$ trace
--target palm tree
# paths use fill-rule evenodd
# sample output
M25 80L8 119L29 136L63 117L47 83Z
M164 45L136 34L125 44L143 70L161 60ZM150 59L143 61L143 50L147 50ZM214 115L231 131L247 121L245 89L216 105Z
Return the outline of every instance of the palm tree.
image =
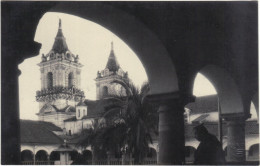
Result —
M117 133L117 138L122 140L118 141L121 147L127 147L127 153L132 154L135 159L135 163L139 164L146 155L148 151L149 147L149 143L152 143L152 139L151 134L153 133L158 134L158 126L157 128L158 121L158 117L155 106L150 104L146 100L145 102L145 97L149 91L149 83L144 83L140 89L139 89L131 83L126 81L119 81L117 80L112 82L113 83L119 84L123 86L126 92L126 96L121 94L117 95L110 95L103 100L110 100L110 105L106 106L108 110L104 116L107 117L111 114L115 115L116 111L119 115L116 122L117 123L116 127L111 129L116 129L120 126L121 129L125 129L120 131L119 136ZM119 122L124 122L118 124L118 120Z
M106 126L100 125L97 121L93 124L93 128L84 130L81 135L83 139L79 142L79 145L87 147L87 146L91 145L94 152L93 154L97 160L100 156L104 156L103 152L110 152L119 153L123 150L128 156L131 155L133 156L136 164L141 164L143 158L147 155L149 148L149 143L152 143L152 138L151 134L158 135L158 117L155 105L149 104L146 100L145 102L145 97L149 91L149 83L144 83L140 89L135 86L131 83L126 81L120 81L116 80L110 84L119 84L124 87L126 94L110 95L99 101L99 105L102 105L106 110L103 115L103 117L106 121Z

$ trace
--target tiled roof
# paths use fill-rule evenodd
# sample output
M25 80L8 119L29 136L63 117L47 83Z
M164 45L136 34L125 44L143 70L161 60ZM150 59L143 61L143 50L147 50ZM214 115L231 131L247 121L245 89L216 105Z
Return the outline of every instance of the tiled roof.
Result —
M53 131L63 131L58 127L56 126L51 123L45 122L36 121L24 120L20 120L20 125L21 141L22 145L24 143L28 143L47 144L62 144L63 142L63 140L52 132Z
M61 109L59 109L54 105L45 104L41 109L39 114L38 112L38 115L43 114L48 114L58 112L76 112L76 111L75 107L69 105Z
M99 102L102 102L98 100L96 101L90 100L86 100L83 102L87 107L87 116L84 116L83 119L94 118L100 117L104 112L105 107L104 106L104 105ZM76 116L72 117L68 119L64 120L64 122L74 121L78 120L77 119Z
M212 112L208 113L199 113L190 115L190 120L192 123L196 123L211 122L218 122L219 119L217 118L219 117L218 112Z
M218 111L218 99L217 95L207 95L209 96L197 97L196 98L195 102L187 104L185 107L191 110L191 114L203 113L216 112Z
M259 123L258 125L257 121L247 121L246 124L245 130L246 134L259 134Z
M63 121L66 122L73 121L77 121L77 120L76 116L72 116L74 117L69 118Z
M76 105L79 106L85 106L87 105L83 102L81 101Z

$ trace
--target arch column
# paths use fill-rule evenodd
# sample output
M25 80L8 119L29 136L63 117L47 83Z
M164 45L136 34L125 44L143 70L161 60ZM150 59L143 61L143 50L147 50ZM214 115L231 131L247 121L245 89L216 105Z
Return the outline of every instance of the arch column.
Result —
M15 61L11 55L8 57L7 55L3 56L2 54L2 62L3 60L2 66L4 70L2 73L2 107L1 111L3 116L2 116L1 120L2 130L1 140L2 150L1 156L2 158L1 164L20 164L20 139L19 141L20 133L19 108L19 97L18 78L21 73L18 67L19 62Z
M180 165L185 163L185 147L184 124L184 107L188 101L189 102L195 99L193 97L185 98L185 99L178 94L180 93L168 93L170 94L151 95L147 97L149 101L153 102L157 102L160 106L158 111L159 115L159 149L158 164L165 164L170 165L175 164Z
M232 116L224 117L227 123L227 160L228 162L232 162L240 164L244 164L245 160L246 162L245 139L245 122L246 118L242 115L238 116L239 115L235 116L234 115Z

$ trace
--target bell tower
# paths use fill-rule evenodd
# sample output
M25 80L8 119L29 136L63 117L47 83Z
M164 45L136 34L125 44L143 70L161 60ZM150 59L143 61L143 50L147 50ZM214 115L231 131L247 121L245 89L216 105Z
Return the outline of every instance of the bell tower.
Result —
M61 19L59 22L59 26L57 34L52 48L48 54L42 54L42 60L38 65L40 66L41 78L41 90L36 92L36 99L39 103L40 110L38 114L39 120L48 121L53 123L58 126L63 128L63 120L75 116L75 108L76 104L84 98L84 92L80 90L81 75L81 67L84 66L80 64L78 55L74 55L69 49L67 45L65 37L63 36Z
M126 95L125 90L121 85L114 83L116 84L111 84L112 82L116 80L120 80L129 81L128 74L128 73L123 71L120 66L118 62L114 52L114 46L112 41L111 43L111 49L105 69L100 72L99 70L97 73L97 78L95 79L96 83L96 99L98 100L103 98L110 94L125 95Z

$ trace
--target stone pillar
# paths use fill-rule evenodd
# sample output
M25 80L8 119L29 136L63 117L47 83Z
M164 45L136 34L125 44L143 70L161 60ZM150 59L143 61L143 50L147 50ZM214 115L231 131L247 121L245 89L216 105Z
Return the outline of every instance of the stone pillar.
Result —
M126 153L125 150L122 154L122 165L126 165Z
M110 163L113 156L113 153L111 151L107 151L107 164L110 165L112 164Z
M65 152L60 152L60 164L63 165L67 165L71 163L69 163L70 157L69 152L67 151L63 151Z
M159 112L159 159L158 163L161 164L177 164L179 165L184 163L184 149L185 145L184 130L184 117L183 115L184 111L183 107L182 107L175 102L171 104L170 103L161 105L158 112Z
M146 96L149 101L158 103L160 105L158 110L159 116L159 149L158 164L162 164L173 165L173 164L180 165L185 163L185 147L184 124L184 107L187 102L195 99L189 97L189 100L182 98L179 93L169 93L171 94L154 95Z
M19 91L18 78L21 72L18 68L18 62L14 61L10 55L10 57L6 56L2 56L2 82L1 86L2 94L1 104L2 102L1 113L1 123L2 127L1 136L1 164L5 165L6 164L20 164L20 130L19 107Z
M245 118L241 117L237 117L233 118L225 118L225 119L227 122L227 160L228 162L232 162L240 164L244 164L245 160L246 160L245 151Z
M47 154L47 159L48 165L51 165L50 160L50 156L51 155Z
M156 156L157 164L159 164L159 145L157 145L156 150Z

